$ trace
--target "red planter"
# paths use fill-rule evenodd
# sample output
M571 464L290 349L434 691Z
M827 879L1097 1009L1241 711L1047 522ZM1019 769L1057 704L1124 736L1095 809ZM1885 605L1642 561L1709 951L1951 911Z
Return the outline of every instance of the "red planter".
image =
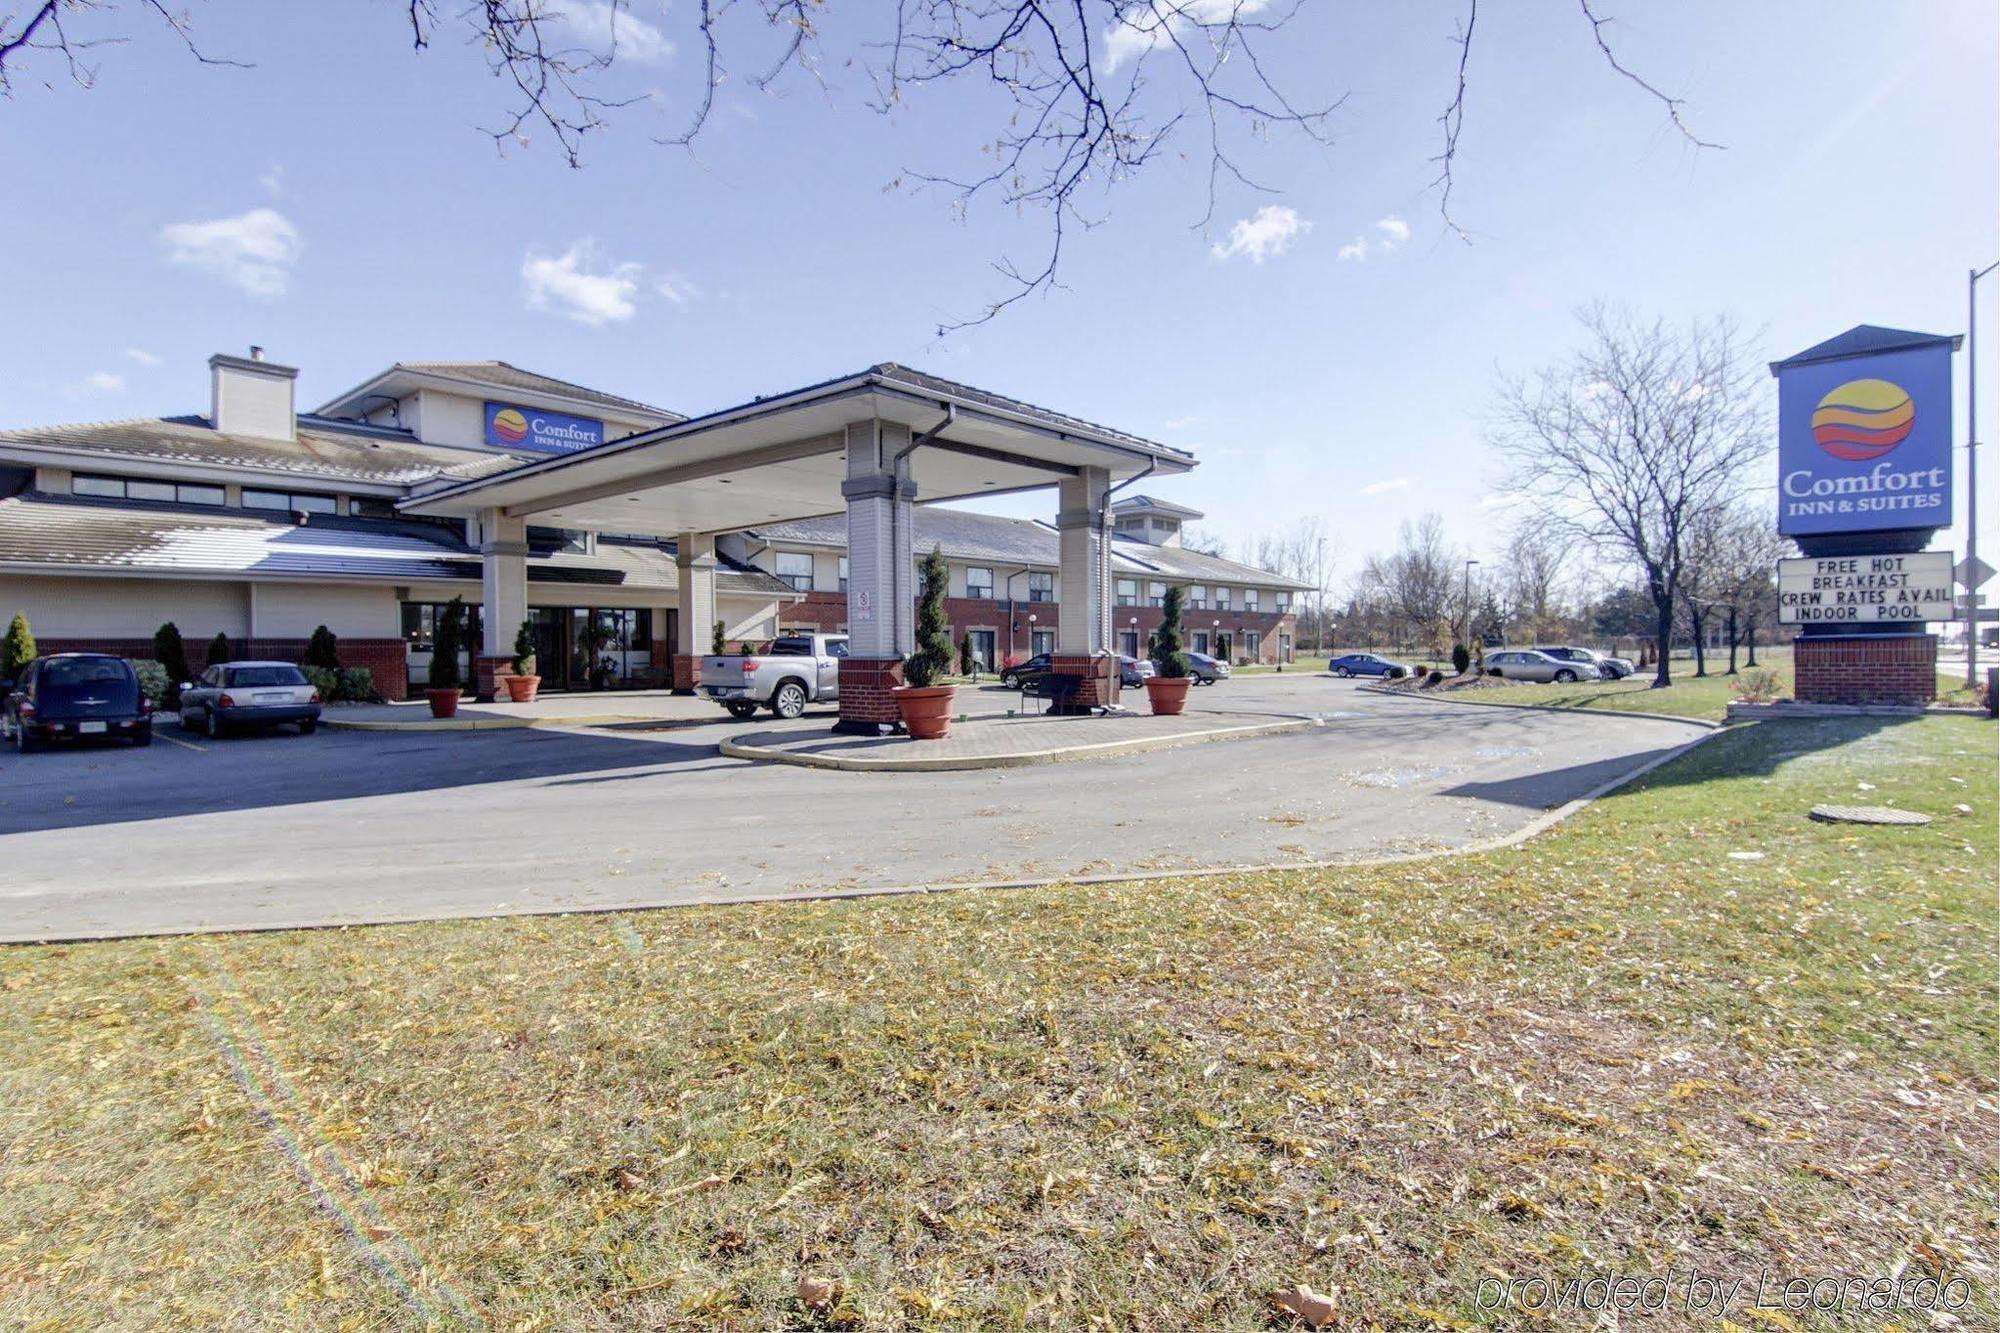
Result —
M1143 682L1147 691L1152 713L1156 715L1178 715L1183 711L1188 694L1193 681L1192 677L1156 677L1148 677Z
M905 686L892 689L906 731L913 740L941 739L948 733L956 686L911 687Z
M535 701L538 695L539 683L541 678L537 675L510 675L505 677L506 689L511 701L517 703L526 703Z
M461 690L453 689L426 689L425 694L433 717L439 719L453 718L457 714Z

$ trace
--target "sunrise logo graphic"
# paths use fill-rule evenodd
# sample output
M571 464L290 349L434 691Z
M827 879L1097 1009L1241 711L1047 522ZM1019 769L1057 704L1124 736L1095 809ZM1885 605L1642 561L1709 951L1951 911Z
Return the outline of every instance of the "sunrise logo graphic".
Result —
M1912 433L1916 410L1909 394L1897 384L1881 379L1867 378L1845 382L1824 396L1813 412L1811 423L1815 440L1826 453L1842 461L1859 462L1872 461L1892 451Z
M529 428L527 420L522 412L516 409L508 408L495 413L492 422L493 433L502 441L508 444L518 444L527 438Z

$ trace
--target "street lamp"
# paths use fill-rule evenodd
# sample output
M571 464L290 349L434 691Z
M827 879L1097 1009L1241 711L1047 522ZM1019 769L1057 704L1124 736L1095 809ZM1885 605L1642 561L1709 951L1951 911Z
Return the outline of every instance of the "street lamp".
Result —
M1978 610L1976 590L1970 579L1977 568L1977 439L1978 429L1977 406L1977 339L1976 306L1977 282L2000 267L2000 260L1983 269L1969 270L1968 287L1968 339L1969 343L1968 384L1967 500L1966 597L1966 686L1976 688L1978 649Z

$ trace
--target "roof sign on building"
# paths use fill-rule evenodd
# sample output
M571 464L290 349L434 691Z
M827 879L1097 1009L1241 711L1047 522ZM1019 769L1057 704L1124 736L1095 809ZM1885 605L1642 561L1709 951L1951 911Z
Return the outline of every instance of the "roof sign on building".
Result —
M511 451L561 455L590 448L605 442L604 422L500 402L488 401L484 404L485 442L490 446Z

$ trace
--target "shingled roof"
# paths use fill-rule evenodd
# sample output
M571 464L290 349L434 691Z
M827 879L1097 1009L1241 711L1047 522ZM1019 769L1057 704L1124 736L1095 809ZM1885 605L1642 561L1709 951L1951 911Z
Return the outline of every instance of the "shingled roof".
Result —
M293 441L219 432L203 417L193 415L0 430L0 452L12 447L97 455L106 459L231 466L306 478L406 487L432 481L467 481L507 469L521 462L515 457L421 444L404 432L342 426L304 417Z
M613 409L635 410L650 415L679 420L683 414L520 368L503 361L486 361L443 361L399 362L392 368L468 381L503 389L557 395Z

